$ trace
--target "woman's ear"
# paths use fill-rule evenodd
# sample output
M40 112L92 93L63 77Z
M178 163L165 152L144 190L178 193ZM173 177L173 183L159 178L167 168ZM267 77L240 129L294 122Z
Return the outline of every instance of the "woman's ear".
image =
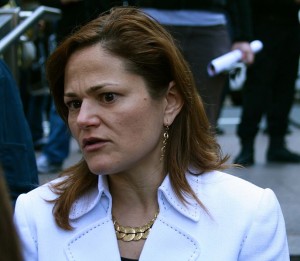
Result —
M171 81L169 84L167 92L165 97L166 103L164 119L164 123L165 127L166 125L170 126L173 122L174 120L181 110L182 107L184 103L181 95L176 87L176 85L174 81Z

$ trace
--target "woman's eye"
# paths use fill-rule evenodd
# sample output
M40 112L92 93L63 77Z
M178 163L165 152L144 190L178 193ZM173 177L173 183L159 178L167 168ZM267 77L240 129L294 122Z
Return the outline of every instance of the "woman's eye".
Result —
M109 103L113 102L116 98L116 94L114 93L105 93L103 94L102 95L102 100L107 103Z
M73 110L77 109L81 107L81 101L77 100L74 100L66 102L66 106L67 106L69 110Z

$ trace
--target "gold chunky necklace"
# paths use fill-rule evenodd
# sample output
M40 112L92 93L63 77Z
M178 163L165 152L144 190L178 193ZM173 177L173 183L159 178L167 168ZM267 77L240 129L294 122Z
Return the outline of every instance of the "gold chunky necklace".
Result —
M138 227L123 226L118 223L114 217L113 216L113 221L114 227L116 234L118 240L121 240L126 242L143 240L147 239L147 238L154 223L158 215L159 211L159 209L155 214L154 218L151 220L146 224L142 226Z

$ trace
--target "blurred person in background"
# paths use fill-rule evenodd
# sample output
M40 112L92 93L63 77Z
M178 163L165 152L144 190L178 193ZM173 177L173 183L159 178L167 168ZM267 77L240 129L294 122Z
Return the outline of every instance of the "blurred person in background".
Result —
M220 74L213 77L209 76L207 69L208 65L211 60L228 52L232 49L240 49L243 53L243 61L250 65L254 60L254 55L250 47L249 42L252 37L251 26L251 19L248 0L231 0L227 1L221 0L207 0L203 1L191 0L182 1L178 0L166 0L162 1L150 0L137 0L137 5L169 29L178 43L185 57L189 63L195 78L199 94L203 100L212 129L216 132L217 123L221 108L223 93L228 76L225 74Z
M261 40L264 46L262 51L257 54L256 61L247 71L247 79L243 91L243 99L241 121L237 129L237 133L240 139L241 149L239 155L235 158L234 162L242 165L253 165L255 162L255 138L258 132L260 123L262 116L266 115L267 125L267 131L269 138L269 142L266 157L267 162L286 163L300 163L300 154L293 152L287 148L285 137L288 129L290 112L293 105L295 94L295 84L298 71L300 47L300 31L299 14L300 0L280 0L276 1L268 0L250 0L251 6L253 26L253 34L255 38Z

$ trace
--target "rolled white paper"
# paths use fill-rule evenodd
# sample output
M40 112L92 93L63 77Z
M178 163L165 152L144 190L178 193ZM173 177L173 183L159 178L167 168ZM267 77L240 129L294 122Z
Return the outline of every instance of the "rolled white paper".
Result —
M242 58L242 53L240 50L236 49L237 50L232 51L221 56L211 61L208 65L208 73L211 77L212 76L216 75L224 71L228 71L229 70L233 67L235 63L239 62ZM263 47L263 45L261 41L257 40L250 42L250 46L253 52L256 53L260 51Z

